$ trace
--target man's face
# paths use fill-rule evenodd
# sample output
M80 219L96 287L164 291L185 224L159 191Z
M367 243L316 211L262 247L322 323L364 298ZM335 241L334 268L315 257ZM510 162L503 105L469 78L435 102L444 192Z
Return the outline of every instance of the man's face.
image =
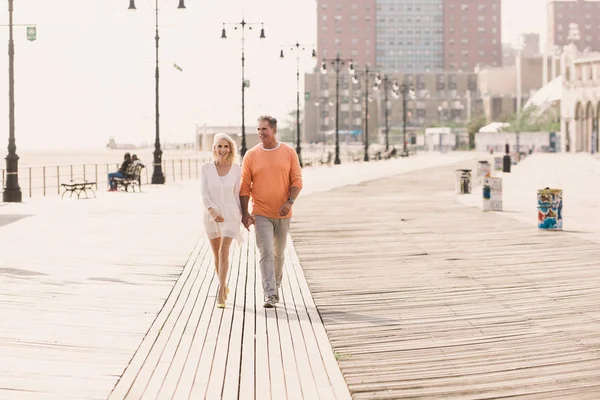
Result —
M260 139L263 144L269 144L276 140L275 139L276 129L271 128L269 125L268 121L261 120L258 125L258 131L259 137Z

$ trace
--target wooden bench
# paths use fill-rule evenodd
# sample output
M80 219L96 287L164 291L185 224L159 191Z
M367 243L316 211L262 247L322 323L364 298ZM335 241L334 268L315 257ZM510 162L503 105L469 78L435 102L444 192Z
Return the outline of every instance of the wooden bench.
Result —
M129 187L131 187L134 193L137 186L139 192L141 192L141 179L140 177L142 168L144 168L144 165L140 163L136 164L131 163L128 167L125 174L124 173L124 178L120 178L116 177L112 179L115 184L117 189L128 192Z
M325 164L330 166L333 158L333 154L332 152L328 152L324 154L319 161L319 165L323 165Z
M78 200L83 192L88 199L88 191L92 191L94 198L96 197L95 192L93 188L95 186L97 191L97 182L90 182L83 180L76 180L78 179L70 181L70 183L65 183L61 184L64 190L61 197L62 199L66 193L70 193L70 197L72 197L73 193L76 193Z

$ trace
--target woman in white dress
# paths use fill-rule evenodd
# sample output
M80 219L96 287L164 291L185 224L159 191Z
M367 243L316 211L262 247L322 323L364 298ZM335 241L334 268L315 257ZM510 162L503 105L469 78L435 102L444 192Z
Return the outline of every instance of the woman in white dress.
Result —
M241 244L242 238L240 229L241 221L241 209L239 196L241 176L241 165L234 163L237 152L235 143L231 137L223 133L215 135L213 143L213 162L205 163L202 167L202 178L201 191L205 208L203 219L206 233L209 239L213 251L216 271L219 279L219 286L217 294L217 306L224 309L229 290L226 285L229 263L229 256L230 246L233 240Z

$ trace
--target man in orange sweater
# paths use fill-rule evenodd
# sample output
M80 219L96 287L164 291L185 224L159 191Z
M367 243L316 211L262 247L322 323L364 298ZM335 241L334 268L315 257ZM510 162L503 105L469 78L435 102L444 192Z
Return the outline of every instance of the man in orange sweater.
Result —
M292 205L302 189L302 174L297 155L293 148L276 140L277 120L273 117L264 115L258 118L258 134L261 142L246 153L243 160L240 193L242 213L242 222L247 229L254 223L257 243L260 254L260 265L265 302L264 308L273 308L279 300L279 291L282 279L284 262L284 252L292 214ZM250 196L252 200L252 215L248 209Z

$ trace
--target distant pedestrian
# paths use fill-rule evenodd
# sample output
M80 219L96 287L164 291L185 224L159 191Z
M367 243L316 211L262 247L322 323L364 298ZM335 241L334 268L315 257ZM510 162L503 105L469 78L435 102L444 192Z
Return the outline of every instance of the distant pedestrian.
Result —
M124 179L127 169L132 162L130 153L124 153L124 160L121 166L118 171L114 172L108 174L109 192L117 191L117 185L113 178Z
M203 218L205 230L210 242L214 257L216 271L219 281L219 287L217 293L217 306L224 309L229 290L226 285L229 266L229 257L230 245L234 239L240 244L242 239L240 228L241 212L239 193L240 193L241 167L235 163L236 151L236 145L231 137L221 133L214 136L212 153L214 161L206 163L202 166L202 174L201 191L205 209Z
M258 118L258 133L261 143L249 150L243 159L240 195L242 214L242 222L247 229L254 223L257 242L260 253L260 267L265 300L264 308L273 308L279 300L279 292L283 276L284 254L292 213L292 207L302 188L302 174L297 155L292 147L277 141L277 120L273 117L264 115ZM250 196L252 200L252 215L248 209Z

